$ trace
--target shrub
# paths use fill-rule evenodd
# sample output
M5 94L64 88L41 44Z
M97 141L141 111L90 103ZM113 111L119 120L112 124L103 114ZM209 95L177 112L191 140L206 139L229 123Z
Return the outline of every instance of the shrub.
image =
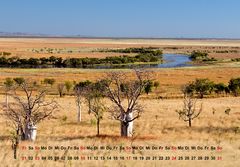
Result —
M229 90L235 95L233 96L238 96L240 93L240 78L232 78L229 82L229 86L228 84Z
M45 78L43 82L45 82L43 83L47 85L48 84L52 86L54 86L52 85L56 82L55 79L51 78Z
M65 84L65 85L67 92L69 92L73 85L70 81L66 81Z
M144 88L145 93L149 94L151 91L152 93L152 89L154 85L152 81L148 80L147 83Z
M157 81L155 81L153 86L154 86L156 90L160 85L161 84Z
M193 82L192 82L185 86L184 91L185 92L189 94L197 93L200 98L203 98L205 94L206 95L211 94L212 91L214 87L214 82L213 82L206 78L207 79L197 79Z
M17 78L12 79L19 85L23 84L25 81L25 79L21 77L17 77Z
M201 52L197 51L193 51L191 55L190 56L191 59L195 61L196 60L203 60L208 58L208 54L206 53Z
M218 84L214 84L214 89L215 93L219 94L225 92L227 86L223 83L216 83Z
M10 88L13 86L14 82L12 79L13 78L6 78L4 84L6 87L7 88L9 89Z

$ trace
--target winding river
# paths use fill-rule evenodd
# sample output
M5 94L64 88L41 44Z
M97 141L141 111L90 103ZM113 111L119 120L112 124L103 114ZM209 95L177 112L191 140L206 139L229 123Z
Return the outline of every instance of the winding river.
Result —
M185 67L192 66L192 65L188 63L191 62L191 61L188 55L178 54L163 54L163 57L164 63L160 64L161 63L155 64L141 64L135 65L137 64L132 65L128 64L129 65L99 65L92 68L99 69L116 69L121 68L119 69L128 68L168 68Z
M193 65L187 63L191 62L191 60L188 55L178 54L164 54L163 56L163 60L166 62L162 64L158 64L156 68L167 68L182 67L192 66Z

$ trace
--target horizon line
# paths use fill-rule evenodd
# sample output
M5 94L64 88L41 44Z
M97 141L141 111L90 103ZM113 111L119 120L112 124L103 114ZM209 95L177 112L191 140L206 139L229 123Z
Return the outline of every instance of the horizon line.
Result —
M240 40L240 38L233 38L225 37L227 38L221 37L130 37L122 36L124 37L104 36L80 36L76 35L71 36L65 35L0 35L0 38L63 38L88 39L143 39L148 40L146 39L153 40L166 40L170 39L175 40Z
M99 35L99 36L86 35L82 35L76 34L78 35L57 34L53 35L55 34L36 33L18 32L14 32L0 31L0 38L74 38L99 39L150 39L154 40L161 39L172 39L179 40L183 39L190 40L240 40L240 37L232 38L234 37L183 37L185 36L179 37L161 37L155 36L157 37L147 36L103 36Z

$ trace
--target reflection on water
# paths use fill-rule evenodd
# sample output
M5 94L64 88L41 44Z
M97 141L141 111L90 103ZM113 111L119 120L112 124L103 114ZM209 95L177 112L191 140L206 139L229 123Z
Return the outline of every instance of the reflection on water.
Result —
M163 58L166 63L156 65L159 66L156 68L169 68L180 67L193 66L190 64L186 64L192 61L191 60L189 57L190 56L178 54L165 54L164 53Z
M189 56L180 54L163 54L163 59L165 63L159 64L141 64L135 65L137 64L119 65L98 65L91 68L98 69L111 69L134 68L168 68L183 67L192 66L191 64L187 64L192 61L190 60Z

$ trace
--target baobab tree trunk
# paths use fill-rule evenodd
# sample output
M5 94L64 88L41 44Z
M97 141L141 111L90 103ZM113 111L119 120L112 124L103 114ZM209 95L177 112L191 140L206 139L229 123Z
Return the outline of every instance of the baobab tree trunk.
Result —
M121 136L126 137L132 137L133 133L133 121L131 121L133 118L133 113L124 113L124 119L125 120L121 121Z
M35 141L36 140L37 130L36 126L33 125L29 123L25 128L24 139L25 140Z

